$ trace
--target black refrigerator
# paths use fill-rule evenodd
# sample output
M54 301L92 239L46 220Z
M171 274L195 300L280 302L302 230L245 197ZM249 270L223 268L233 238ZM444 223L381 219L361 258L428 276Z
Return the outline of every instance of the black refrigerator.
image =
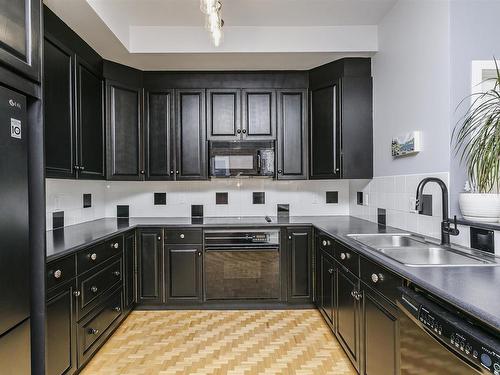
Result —
M27 100L25 96L4 87L0 86L0 365L0 374L30 374L30 274L29 223L28 136Z

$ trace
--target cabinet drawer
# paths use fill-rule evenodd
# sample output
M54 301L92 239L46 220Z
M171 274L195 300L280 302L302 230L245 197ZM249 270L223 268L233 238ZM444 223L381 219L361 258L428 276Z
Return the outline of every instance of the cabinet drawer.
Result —
M122 281L122 260L119 258L111 264L107 264L95 272L83 279L78 281L81 293L81 296L79 310L81 312L80 316L82 316L93 307L91 305L95 301L107 291L113 287L113 286Z
M335 252L334 256L337 261L355 275L358 276L359 274L359 255L347 247L338 242L335 242Z
M85 272L94 267L101 264L113 256L122 252L123 244L122 239L118 240L112 240L102 243L79 252L77 256L77 266L78 274L80 275ZM115 245L118 244L118 247Z
M332 256L334 256L334 241L331 237L324 235L319 235L319 240L318 245L319 243L319 248L327 253Z
M199 229L186 229L184 230L165 230L165 243L170 244L202 244L202 231Z
M106 332L122 314L122 292L120 288L116 293L112 295L109 299L92 313L89 318L83 321L78 324L78 339L79 343L78 347L79 355L79 363L81 364L88 359L91 354L97 350L100 343L102 343L109 334L109 332Z
M385 268L365 258L361 257L360 266L361 280L371 287L373 289L379 292L395 303L398 296L397 288L403 285L403 279Z
M71 256L56 260L47 264L47 275L46 282L47 290L52 288L63 284L68 281L72 279L76 276L75 264L75 260L74 256Z

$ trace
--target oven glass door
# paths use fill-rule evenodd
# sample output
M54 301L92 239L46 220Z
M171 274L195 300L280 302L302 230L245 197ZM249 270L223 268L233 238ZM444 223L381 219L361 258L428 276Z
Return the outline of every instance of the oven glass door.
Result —
M235 247L233 248L216 248L206 249L204 262L205 268L205 295L207 300L244 299L280 299L280 276L279 247Z
M400 359L401 375L412 375L416 374L437 375L468 375L477 374L479 373L467 365L458 357L436 339L420 327L405 314L401 313L399 318L400 336Z

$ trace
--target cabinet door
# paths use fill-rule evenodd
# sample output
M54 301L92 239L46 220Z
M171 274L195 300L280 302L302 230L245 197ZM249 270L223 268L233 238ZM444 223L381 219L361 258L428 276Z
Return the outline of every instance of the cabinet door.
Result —
M326 319L328 324L333 328L335 323L334 320L335 315L334 310L335 306L334 302L335 280L335 273L334 260L328 255L321 251L320 260L321 264L320 269L320 289L321 287L320 296L320 300L319 302L321 310Z
M75 280L55 289L48 293L48 297L46 305L46 362L47 375L53 375L72 374L77 370L76 357L76 325L75 318L76 314L75 305L75 297L73 294L75 290Z
M78 136L79 157L78 164L78 174L79 178L93 179L105 179L104 142L103 100L103 84L99 74L93 72L87 64L82 60L77 58L76 71L76 105Z
M232 90L228 89L213 89L207 91L207 136L209 140L237 140L241 138L241 91L236 89Z
M164 274L167 282L166 291L166 302L172 304L186 302L197 302L201 301L202 293L202 249L201 245L167 245L165 250L164 259Z
M42 32L40 20L41 10L41 1L37 0L4 0L0 2L0 11L2 15L0 23L0 61L20 73L38 82L40 81L40 36Z
M242 128L243 137L248 140L274 140L276 131L276 90L253 90L243 90L243 104L242 108L243 116L243 130Z
M171 180L175 178L174 167L174 160L175 156L174 151L175 146L172 120L173 110L173 90L167 90L160 92L148 92L146 99L147 118L146 123L146 143L145 147L147 180Z
M124 281L125 292L124 301L124 306L126 311L131 310L135 302L135 278L136 268L135 264L136 254L136 235L134 231L125 235L124 242L124 272L125 270Z
M311 270L312 256L311 241L312 233L311 228L295 228L287 230L287 252L289 267L289 276L288 297L289 301L297 300L306 300L310 301L312 298L312 279Z
M334 85L312 91L311 96L311 156L310 179L331 179L340 178L340 131L338 113L338 86Z
M362 294L362 338L363 368L362 373L366 375L395 375L399 374L399 362L398 331L397 308L391 304L376 292L363 285Z
M176 150L176 178L179 180L202 180L207 179L207 172L206 137L205 94L204 90L177 90L177 104L176 109L177 113L176 136L177 145Z
M360 345L359 340L359 305L355 293L359 293L359 282L357 278L340 265L337 265L337 281L336 285L337 297L336 303L337 319L337 324L336 328L337 336L356 369L359 371L359 349Z
M162 246L163 236L162 230L140 230L139 235L138 262L138 301L144 303L156 303L160 302L161 293L160 288L160 258Z
M107 153L107 180L142 180L144 173L142 157L141 138L141 111L142 89L135 87L126 86L116 82L106 81L108 102L106 109L107 113L107 138L108 142Z
M73 103L73 82L74 56L72 52L61 44L46 37L44 41L44 101L45 151L46 173L47 177L66 178L76 178L76 133L74 124Z
M307 90L280 90L277 94L278 101L277 108L278 127L277 152L278 179L307 179Z

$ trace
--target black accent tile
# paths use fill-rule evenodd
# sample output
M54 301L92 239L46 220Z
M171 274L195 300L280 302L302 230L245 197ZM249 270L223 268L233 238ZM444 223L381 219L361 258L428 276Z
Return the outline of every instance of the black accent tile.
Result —
M326 194L326 203L330 203L337 204L338 202L338 191L327 191Z
M90 194L83 194L83 208L88 208L92 206L92 195Z
M265 192L253 192L253 204L265 204Z
M470 227L470 247L476 249L484 251L495 254L494 239L494 231L480 228Z
M226 192L216 192L216 204L219 205L227 205L228 203L228 193Z
M166 205L166 193L154 193L154 205Z
M432 195L430 194L423 194L422 197L422 210L420 213L420 214L428 216L432 216L433 212L432 207Z
M64 226L64 211L56 211L58 212L53 212L53 229L63 228Z
M363 192L357 192L357 205L363 205L363 196L364 196Z
M129 216L129 206L127 205L117 205L117 218L128 218Z
M191 217L195 218L199 218L203 217L203 205L191 205Z
M278 218L288 218L289 216L289 204L277 204L277 214Z
M386 226L386 210L381 208L378 208L377 211L377 221L379 225Z

